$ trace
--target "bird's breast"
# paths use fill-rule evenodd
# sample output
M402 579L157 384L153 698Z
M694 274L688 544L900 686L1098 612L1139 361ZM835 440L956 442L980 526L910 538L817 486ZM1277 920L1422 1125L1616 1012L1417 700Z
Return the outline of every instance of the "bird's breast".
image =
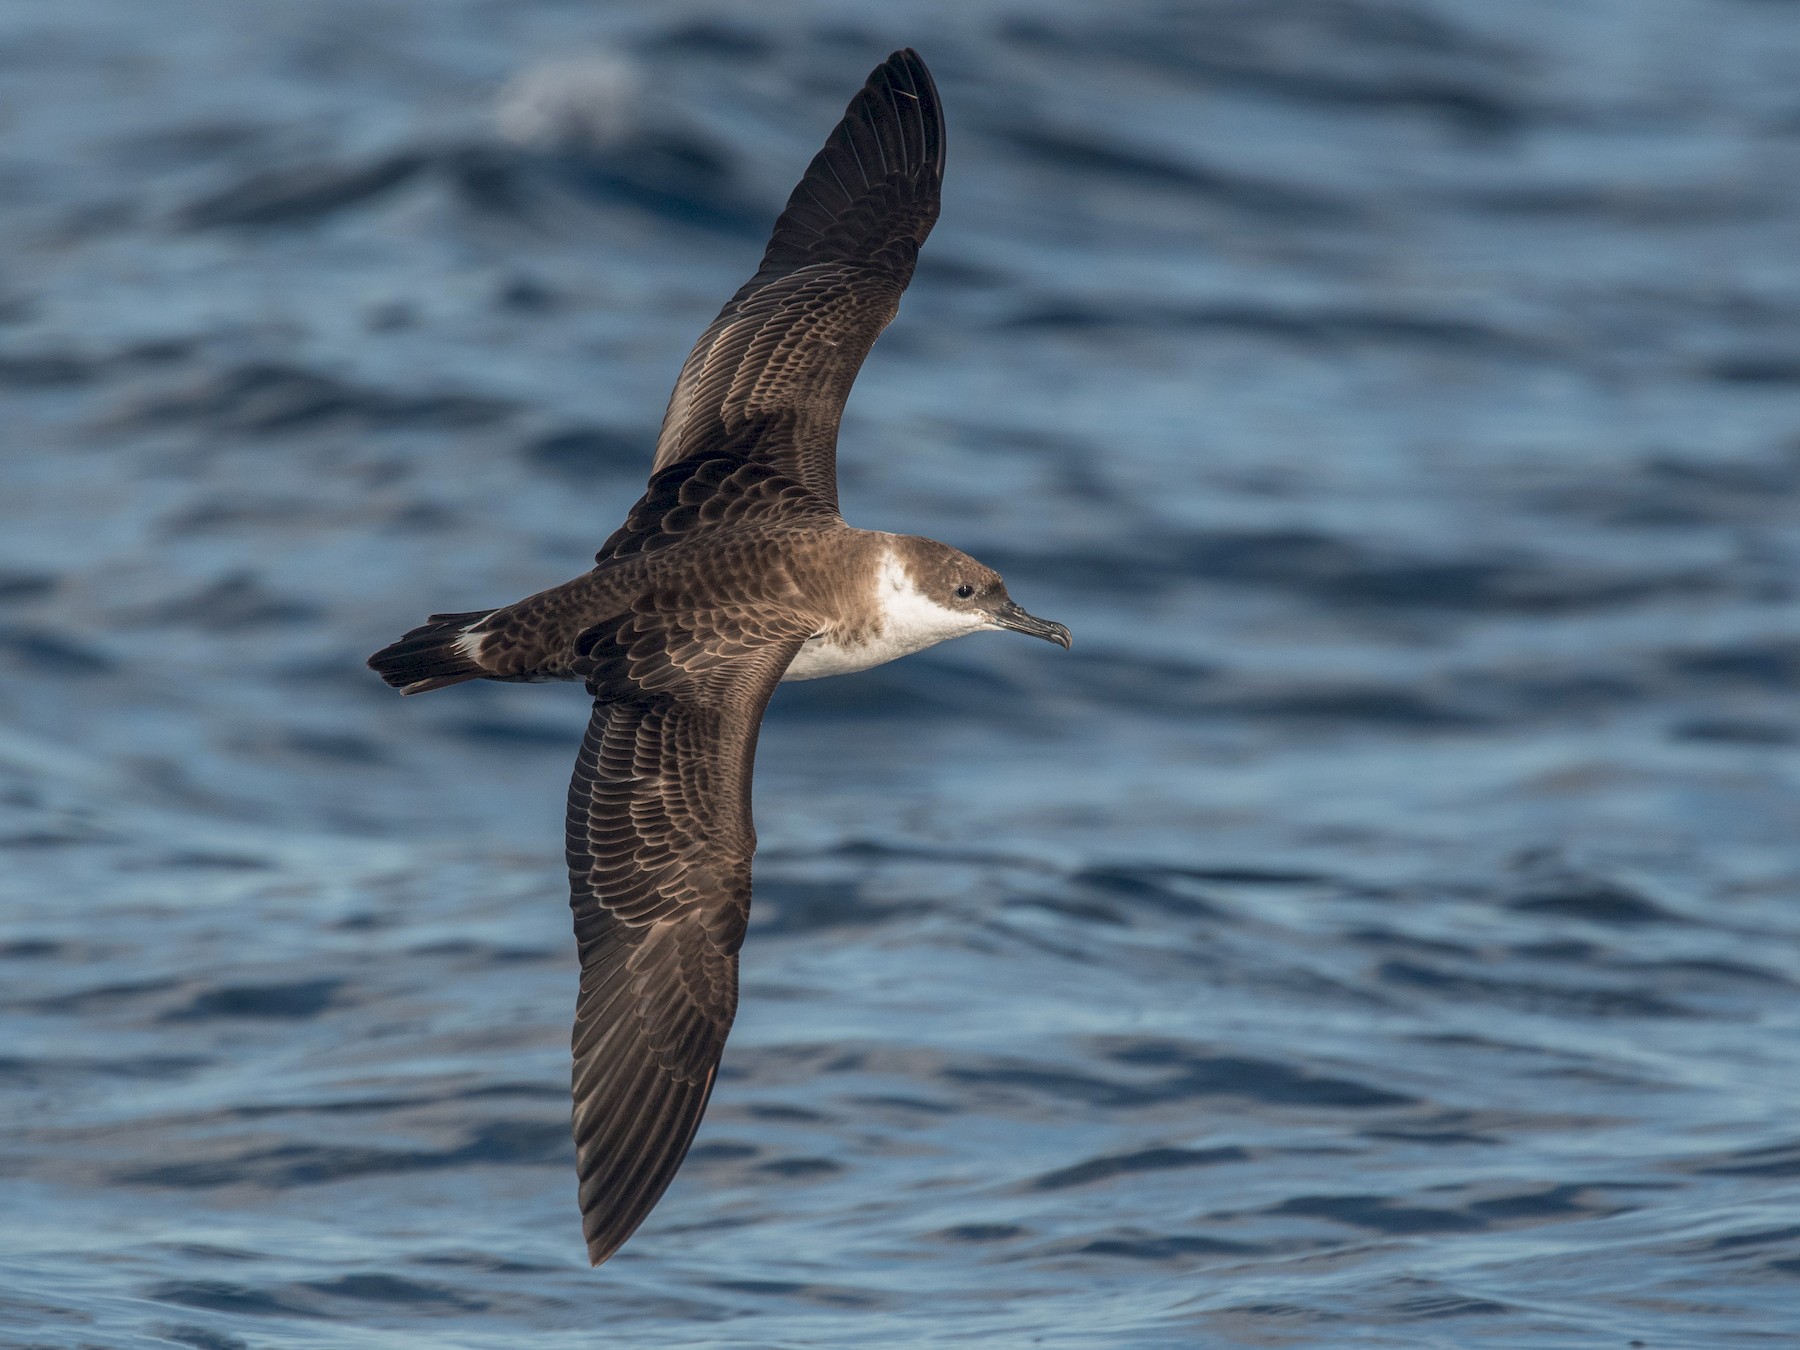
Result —
M896 658L906 652L877 639L867 641L845 640L835 634L824 634L808 639L782 676L782 682L814 679L860 671Z

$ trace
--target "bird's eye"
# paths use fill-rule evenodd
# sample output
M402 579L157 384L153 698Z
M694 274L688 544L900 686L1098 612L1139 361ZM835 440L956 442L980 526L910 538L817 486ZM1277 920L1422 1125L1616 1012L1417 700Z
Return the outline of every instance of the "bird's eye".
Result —
M963 583L956 588L954 593L957 598L962 599L967 599L973 597L975 588L971 584Z

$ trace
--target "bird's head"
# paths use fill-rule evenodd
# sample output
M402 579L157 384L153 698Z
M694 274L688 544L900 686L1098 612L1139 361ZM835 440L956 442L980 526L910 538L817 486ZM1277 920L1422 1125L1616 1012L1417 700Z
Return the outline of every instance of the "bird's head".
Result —
M930 641L988 629L1002 629L1019 632L1070 647L1072 637L1067 626L1032 616L1012 600L1000 575L991 568L947 545L920 537L896 535L882 573L883 603L892 620L907 626L933 626L944 630Z

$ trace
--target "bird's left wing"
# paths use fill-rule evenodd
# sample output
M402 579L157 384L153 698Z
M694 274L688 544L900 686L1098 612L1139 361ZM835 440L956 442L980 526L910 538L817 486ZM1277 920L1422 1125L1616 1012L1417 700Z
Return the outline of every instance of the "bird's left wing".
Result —
M573 774L569 797L567 850L582 977L573 1036L573 1116L582 1216L590 1259L596 1265L616 1251L657 1203L685 1156L707 1103L736 1006L738 951L747 925L754 835L750 802L752 763L761 717L774 688L810 627L783 611L694 611L680 596L650 596L582 638L586 675L597 702Z

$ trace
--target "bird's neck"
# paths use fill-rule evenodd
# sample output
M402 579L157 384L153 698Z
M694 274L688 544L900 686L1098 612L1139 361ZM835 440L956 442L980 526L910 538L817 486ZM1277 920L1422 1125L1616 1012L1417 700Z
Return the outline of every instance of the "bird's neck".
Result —
M922 591L906 563L907 537L857 530L845 543L844 567L832 569L839 580L821 600L827 617L817 636L810 640L784 676L789 680L810 679L867 669L983 627L979 617L942 606Z

